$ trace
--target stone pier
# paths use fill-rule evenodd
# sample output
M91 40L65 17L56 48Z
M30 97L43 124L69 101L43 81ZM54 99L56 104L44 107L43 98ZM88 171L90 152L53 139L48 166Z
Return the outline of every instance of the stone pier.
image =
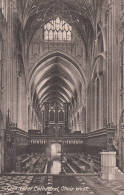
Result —
M116 159L116 152L101 152L101 165L102 179L109 180L113 180L115 179L115 175Z
M4 137L5 135L4 130L0 130L0 173L3 173L4 171Z

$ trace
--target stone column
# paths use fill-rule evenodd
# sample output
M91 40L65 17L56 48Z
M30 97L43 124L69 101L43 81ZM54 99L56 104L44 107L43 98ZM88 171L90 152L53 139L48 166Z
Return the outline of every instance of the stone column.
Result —
M102 179L110 180L114 180L115 179L115 175L116 159L116 152L109 151L111 152L103 152L99 153L101 154L101 165Z
M4 130L0 130L0 173L3 173L4 171L4 143L5 131Z
M119 82L119 64L118 66L119 62L118 60L120 55L119 41L117 39L118 33L119 35L119 29L117 33L117 31L119 22L119 5L118 1L114 0L108 0L108 5L107 16L106 21L107 19L106 28L106 70L107 70L105 74L104 75L104 82L107 88L107 104L104 105L106 105L107 113L107 124L112 123L117 123L119 111L119 103L118 101L120 93L120 89L118 88ZM106 119L105 115L104 116Z
M121 165L123 173L124 171L124 135L123 136L121 144L122 150L121 156L122 154L122 158ZM124 134L124 132L122 133Z
M68 103L65 103L64 107L65 111L65 133L67 133L68 127Z
M45 109L44 116L44 121L45 119L44 128L44 134L47 134L48 132L49 116L49 103L47 102L45 103L44 104Z
M121 126L120 130L119 143L119 159L120 157L119 161L119 165L122 171L124 172L124 123L122 123Z
M86 109L84 108L83 107L80 115L80 129L82 132L83 133L87 132L86 131Z
M18 91L17 80L17 57L18 49L16 43L16 39L14 27L15 27L15 23L14 14L16 10L16 2L12 0L7 0L3 1L5 8L4 8L6 19L6 28L4 38L4 64L3 65L4 69L3 77L4 83L3 82L4 91L3 89L4 95L4 100L2 101L6 102L3 104L4 110L4 125L6 120L7 111L10 110L10 117L12 122L17 123L17 115L18 117L17 108L17 100L18 102L17 95Z

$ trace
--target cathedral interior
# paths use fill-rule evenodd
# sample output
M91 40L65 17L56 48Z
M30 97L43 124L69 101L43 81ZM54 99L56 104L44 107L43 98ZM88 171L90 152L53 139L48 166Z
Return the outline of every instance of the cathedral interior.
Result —
M56 195L60 194L71 195L88 195L92 194L97 195L122 195L124 192L124 0L0 0L0 195L6 194L13 195L44 195L51 194Z

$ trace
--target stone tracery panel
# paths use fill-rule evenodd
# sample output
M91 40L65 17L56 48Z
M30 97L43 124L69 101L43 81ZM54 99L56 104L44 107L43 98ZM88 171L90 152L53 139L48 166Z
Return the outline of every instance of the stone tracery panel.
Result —
M68 31L72 34L68 36L70 36L69 41L65 40L65 41L48 40L44 40L44 33L43 28L40 28L35 34L31 42L29 50L29 71L31 67L38 62L41 57L49 52L53 52L53 51L57 50L61 52L67 53L69 55L73 57L78 61L81 66L85 68L86 64L86 59L85 46L82 39L80 38L78 34L74 28L73 27L72 32L70 31ZM71 41L70 39L71 37Z

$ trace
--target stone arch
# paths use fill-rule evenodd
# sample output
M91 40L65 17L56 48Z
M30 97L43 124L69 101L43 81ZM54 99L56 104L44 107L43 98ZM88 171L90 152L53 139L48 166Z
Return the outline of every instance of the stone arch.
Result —
M44 62L48 59L49 59L55 56L57 57L61 57L68 61L77 69L80 74L82 78L82 80L85 85L87 84L87 80L85 75L84 70L82 70L81 66L79 64L79 62L78 62L72 57L64 53L59 51L54 51L56 52L48 52L48 54L44 55L39 62L34 65L31 70L29 74L29 84L32 78L33 74L38 67Z
M29 82L28 80L29 88L29 97L32 103L34 95L37 90L37 95L39 98L39 103L41 106L43 102L48 96L49 95L52 99L52 97L57 87L57 94L58 94L60 98L58 100L59 102L62 98L65 102L65 100L70 101L72 97L76 95L78 98L77 93L80 93L79 86L82 85L82 89L80 90L84 90L84 96L85 94L85 90L87 83L84 71L83 70L79 64L71 57L64 53L57 51L49 53L43 57L42 58L38 63L33 66L29 74ZM59 69L59 74L54 73ZM56 63L60 63L57 67ZM58 82L55 82L57 78ZM65 74L60 74L62 72ZM53 72L53 74L50 73ZM56 84L56 88L55 87Z

